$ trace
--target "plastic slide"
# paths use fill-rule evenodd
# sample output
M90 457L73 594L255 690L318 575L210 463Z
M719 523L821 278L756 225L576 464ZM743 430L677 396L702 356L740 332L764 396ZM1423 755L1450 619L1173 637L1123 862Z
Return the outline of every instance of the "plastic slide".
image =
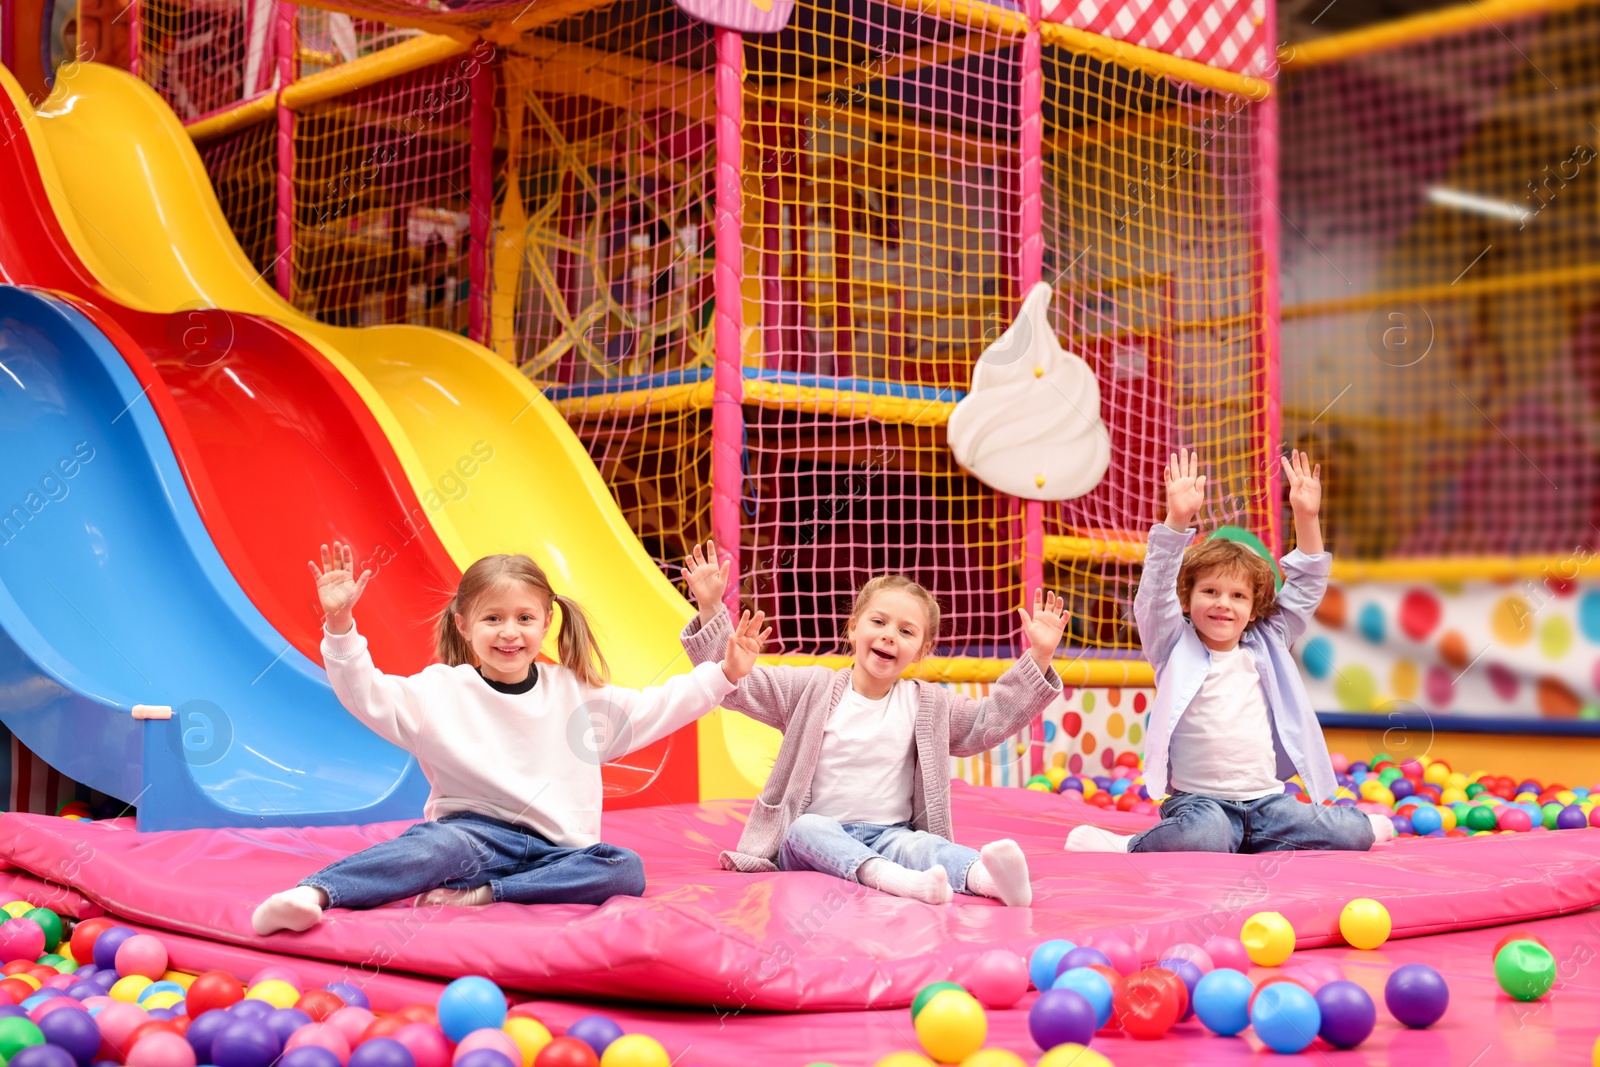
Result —
M118 328L96 310L18 288L0 285L0 454L4 459L0 520L0 706L13 733L71 777L138 805L142 828L224 825L289 826L415 818L428 791L412 757L379 738L339 708L321 668L291 647L248 600L209 538L158 420L137 381L104 331ZM130 714L136 704L170 706L175 716L139 722Z
M242 253L223 217L196 150L169 108L145 84L113 68L86 63L64 78L34 116L20 112L37 156L51 156L57 180L46 189L65 232L93 276L121 302L165 313L211 306L277 320L305 339L354 387L386 435L440 540L461 568L486 553L524 551L545 565L559 588L579 598L591 614L619 684L643 686L688 668L675 636L692 609L660 573L629 528L583 448L554 407L521 375L483 347L442 331L406 326L351 329L326 326L299 313L276 294ZM633 756L637 803L756 794L776 751L776 733L729 712L718 712L670 739L665 757L646 750Z

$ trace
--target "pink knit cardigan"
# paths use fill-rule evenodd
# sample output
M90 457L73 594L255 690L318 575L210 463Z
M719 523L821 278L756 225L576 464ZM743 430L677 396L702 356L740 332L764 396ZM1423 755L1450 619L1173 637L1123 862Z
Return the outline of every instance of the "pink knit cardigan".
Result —
M775 860L789 825L806 810L828 718L850 685L851 670L820 667L757 667L720 704L782 731L784 738L762 794L755 799L736 851L721 853L722 867L751 873L777 871ZM952 840L948 758L975 754L994 747L1038 715L1062 692L1062 682L1053 669L1044 674L1026 654L1001 676L988 696L979 701L937 684L915 680L918 708L915 728L917 773L913 777L913 826ZM679 636L692 663L718 660L725 653L732 626L726 608L702 628L696 615Z

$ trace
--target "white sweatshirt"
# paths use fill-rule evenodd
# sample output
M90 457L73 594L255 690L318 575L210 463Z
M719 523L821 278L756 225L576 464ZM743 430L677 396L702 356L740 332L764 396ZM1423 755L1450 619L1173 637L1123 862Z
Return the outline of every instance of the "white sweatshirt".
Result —
M637 750L702 717L733 689L719 662L703 664L656 687L640 690L611 686L591 689L570 670L557 664L537 663L537 682L529 692L512 695L495 691L472 666L433 664L410 678L384 674L374 666L365 638L353 630L341 635L323 634L321 650L332 687L342 704L376 733L414 755L432 788L423 814L430 820L465 810L525 826L563 847L586 847L600 841L602 789L601 764Z

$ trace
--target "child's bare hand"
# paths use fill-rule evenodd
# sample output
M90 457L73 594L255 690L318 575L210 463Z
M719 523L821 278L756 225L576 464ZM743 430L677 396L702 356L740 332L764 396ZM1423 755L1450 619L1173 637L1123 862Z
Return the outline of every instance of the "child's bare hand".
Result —
M1289 502L1296 518L1313 518L1319 514L1321 501L1320 464L1313 465L1306 453L1296 450L1291 453L1290 460L1283 467L1289 486Z
M727 587L731 563L731 559L718 563L713 542L709 540L703 546L696 544L685 561L683 572L693 598L698 608L703 622L715 616L720 606Z
M1199 470L1198 453L1191 453L1186 447L1171 456L1165 472L1165 480L1167 492L1167 513L1166 524L1171 528L1181 532L1191 527L1205 499L1206 476Z
M1066 610L1064 600L1052 591L1047 594L1042 590L1035 590L1032 615L1024 608L1017 609L1022 622L1023 633L1030 645L1029 652L1042 672L1048 668L1052 658L1062 640L1066 624L1071 614Z
M723 671L730 682L738 684L753 668L765 641L771 634L771 628L762 628L765 621L764 613L757 611L753 617L747 610L742 615L729 640L723 664Z
M308 561L310 572L316 582L321 607L326 617L326 625L329 633L342 634L351 629L353 607L364 591L372 575L372 570L364 570L358 579L354 575L353 552L351 546L335 541L331 550L327 544L321 545L321 568L316 562Z

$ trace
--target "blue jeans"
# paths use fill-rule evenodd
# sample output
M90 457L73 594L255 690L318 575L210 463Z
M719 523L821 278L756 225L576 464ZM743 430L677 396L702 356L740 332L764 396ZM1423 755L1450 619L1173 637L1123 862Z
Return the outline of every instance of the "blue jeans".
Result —
M841 824L830 817L804 813L791 824L779 849L778 866L782 871L817 871L855 882L858 868L865 861L879 856L910 870L924 871L943 864L953 891L966 893L967 871L980 857L978 852L928 832L914 830L910 824L881 825L866 823Z
M395 839L365 849L314 873L299 884L321 889L327 894L330 907L367 908L410 898L434 888L469 889L489 885L495 902L599 904L614 896L642 896L646 884L641 858L631 851L604 842L585 848L558 847L530 829L475 813L461 812L413 825Z
M1283 792L1251 801L1240 802L1178 792L1161 804L1161 822L1151 829L1135 836L1129 843L1129 852L1173 852L1194 851L1250 854L1285 850L1370 850L1375 836L1367 815L1354 807L1306 804Z

